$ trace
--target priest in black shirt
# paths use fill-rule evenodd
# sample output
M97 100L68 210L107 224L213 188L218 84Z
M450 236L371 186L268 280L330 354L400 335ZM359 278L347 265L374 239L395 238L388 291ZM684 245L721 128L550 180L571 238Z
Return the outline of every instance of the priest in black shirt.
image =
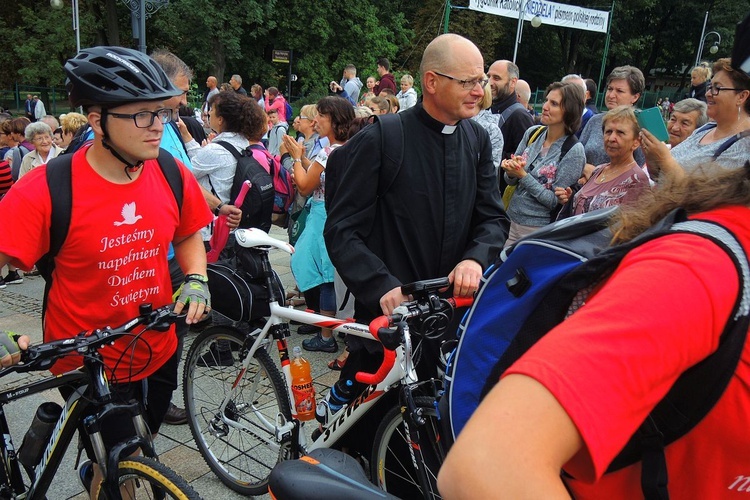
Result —
M479 111L485 83L483 58L477 47L469 40L454 34L444 34L432 41L426 49L420 66L423 101L399 114L404 136L403 160L393 179L382 179L381 168L388 162L383 156L394 152L381 150L381 123L376 123L359 132L330 157L329 166L336 163L337 184L334 197L330 201L324 235L328 252L335 267L356 299L355 316L358 322L367 322L381 314L387 314L408 298L401 294L400 286L418 280L449 276L455 296L470 296L476 291L483 271L496 256L506 240L506 218L503 210L494 167L489 136L483 128L469 119ZM342 372L342 379L352 379L357 370L378 365L368 356L356 355L362 344L349 342L352 353ZM387 181L389 188L378 185Z

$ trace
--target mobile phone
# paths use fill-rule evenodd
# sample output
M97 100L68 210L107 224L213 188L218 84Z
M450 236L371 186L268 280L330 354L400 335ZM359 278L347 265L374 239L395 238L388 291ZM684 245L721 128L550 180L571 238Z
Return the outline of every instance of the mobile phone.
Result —
M640 110L634 110L640 127L647 130L657 138L660 142L667 142L669 139L669 135L666 126L662 117L661 110L657 107Z

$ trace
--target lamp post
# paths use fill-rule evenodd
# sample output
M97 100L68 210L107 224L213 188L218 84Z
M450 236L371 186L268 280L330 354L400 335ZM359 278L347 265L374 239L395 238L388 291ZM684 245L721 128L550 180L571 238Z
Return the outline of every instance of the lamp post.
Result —
M132 17L132 24L133 38L138 40L138 50L146 54L146 45L145 22L147 18L169 2L169 0L121 0L130 9Z
M524 1L526 2L519 2L519 13L516 37L515 41L513 58L512 60L515 65L516 62L518 48L521 43L522 38L523 28L524 13L528 5L529 0ZM542 21L540 17L536 15L530 20L532 27L536 28L542 25Z
M698 52L696 57L695 66L699 65L702 54L705 47L705 42L707 38L711 35L715 35L718 39L709 49L709 53L713 55L718 52L721 41L721 37L719 33L715 31L710 31L702 37L699 45Z
M81 49L80 46L80 39L79 16L78 0L72 0L73 31L74 31L76 40L76 53L79 53ZM50 6L55 9L59 9L63 7L63 0L50 0Z

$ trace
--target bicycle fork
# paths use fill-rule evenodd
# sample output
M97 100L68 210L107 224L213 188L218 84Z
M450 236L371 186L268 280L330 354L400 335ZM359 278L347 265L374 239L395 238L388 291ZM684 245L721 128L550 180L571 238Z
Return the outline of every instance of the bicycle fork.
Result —
M419 433L419 428L423 426L427 423L427 419L424 417L422 409L417 406L413 396L414 387L404 385L401 391L401 407L402 418L410 456L414 469L416 470L422 492L425 499L430 499L438 497L436 487L433 480L431 481L427 471L424 454L422 450ZM439 432L435 437L437 442L435 444L439 454L438 459L442 464L444 456Z

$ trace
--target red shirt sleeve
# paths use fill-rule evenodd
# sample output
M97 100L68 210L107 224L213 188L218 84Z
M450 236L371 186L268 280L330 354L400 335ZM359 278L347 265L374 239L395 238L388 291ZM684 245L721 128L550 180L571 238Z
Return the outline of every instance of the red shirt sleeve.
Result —
M542 339L506 372L527 375L542 383L557 399L574 422L586 446L565 468L575 477L589 482L599 478L648 414L674 383L681 373L714 351L738 293L737 273L729 256L709 240L695 235L673 235L643 245L626 257L611 278L586 305Z

